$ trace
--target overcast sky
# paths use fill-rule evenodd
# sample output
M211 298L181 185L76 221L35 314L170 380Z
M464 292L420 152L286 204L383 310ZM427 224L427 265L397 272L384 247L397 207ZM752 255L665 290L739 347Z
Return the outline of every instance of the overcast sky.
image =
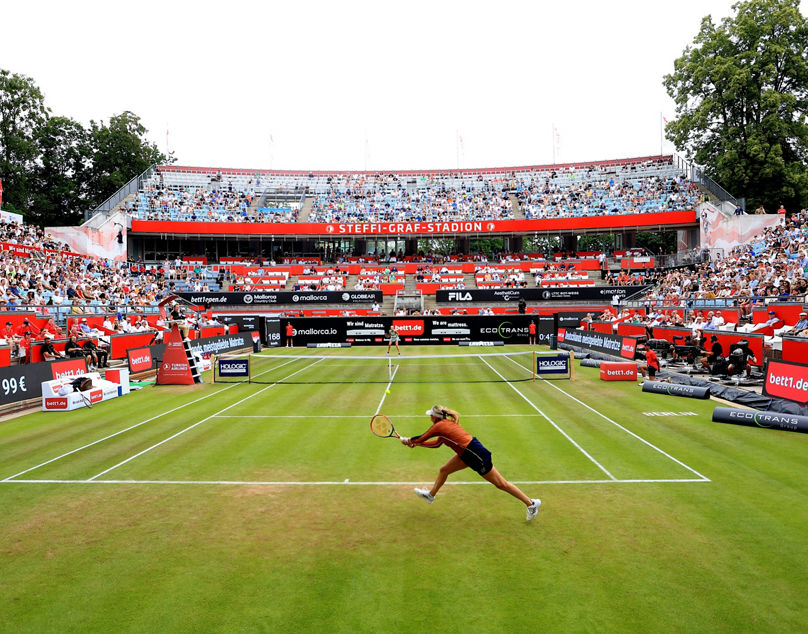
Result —
M553 163L553 125L558 129L557 162L619 158L660 153L660 114L671 119L675 111L661 80L697 33L701 19L709 13L717 21L731 13L731 0L540 2L305 2L173 1L154 2L11 2L1 8L0 68L32 77L41 89L52 112L88 123L130 110L141 117L152 141L175 152L179 165L290 169L364 169L453 168L461 168Z

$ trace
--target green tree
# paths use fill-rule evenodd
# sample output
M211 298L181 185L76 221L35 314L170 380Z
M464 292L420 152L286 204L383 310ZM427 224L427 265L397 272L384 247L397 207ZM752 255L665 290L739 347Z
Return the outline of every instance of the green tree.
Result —
M666 126L666 135L681 152L705 168L706 173L735 195L748 197L747 207L765 206L769 210L783 203L789 211L797 209L808 201L808 95L808 24L799 9L799 0L747 0L733 5L734 15L715 25L710 16L705 17L693 42L674 63L674 72L664 77L664 85L676 104L676 119Z
M25 214L29 212L32 202L32 175L39 153L36 141L37 130L47 122L49 110L45 107L42 93L31 78L0 69L0 177L3 181L4 189L4 209Z
M659 232L636 232L636 246L644 248L657 255L675 253L677 249L677 235L676 231L663 231Z
M615 234L586 234L578 237L577 244L577 251L580 252L607 251L610 247L614 247L615 243Z
M144 171L154 164L169 162L166 156L159 151L156 145L147 141L146 136L148 131L142 124L139 117L131 112L127 111L119 115L113 116L107 125L91 121L89 134L92 151L92 167L90 173L90 202L93 207L101 203L130 180Z
M36 133L36 141L40 152L39 161L32 171L32 182L35 184L30 214L31 220L38 224L74 224L83 221L82 212L88 207L88 179L91 163L91 151L88 134L84 127L72 119L61 117L51 117Z

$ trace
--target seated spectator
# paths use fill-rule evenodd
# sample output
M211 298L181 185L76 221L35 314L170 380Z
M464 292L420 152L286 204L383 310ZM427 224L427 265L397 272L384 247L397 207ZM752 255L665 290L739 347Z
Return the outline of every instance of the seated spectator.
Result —
M56 350L52 342L53 338L50 334L44 334L44 345L42 348L42 353L44 361L52 361L56 359L60 359L64 357L64 353Z

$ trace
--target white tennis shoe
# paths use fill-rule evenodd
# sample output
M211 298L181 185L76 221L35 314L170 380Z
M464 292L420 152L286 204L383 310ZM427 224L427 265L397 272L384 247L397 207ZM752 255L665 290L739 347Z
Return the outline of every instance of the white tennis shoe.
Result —
M427 503L432 504L436 498L431 495L428 489L422 488L415 488L414 491L417 495L426 501Z
M526 514L526 520L529 521L533 520L537 515L539 511L541 504L541 499L531 499L532 503L531 505L527 507Z

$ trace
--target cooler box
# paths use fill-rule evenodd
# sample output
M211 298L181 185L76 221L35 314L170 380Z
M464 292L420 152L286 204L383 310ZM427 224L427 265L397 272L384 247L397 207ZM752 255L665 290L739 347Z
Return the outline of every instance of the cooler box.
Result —
M600 363L600 379L604 381L637 381L637 367L635 363L621 362L607 362L605 361Z

